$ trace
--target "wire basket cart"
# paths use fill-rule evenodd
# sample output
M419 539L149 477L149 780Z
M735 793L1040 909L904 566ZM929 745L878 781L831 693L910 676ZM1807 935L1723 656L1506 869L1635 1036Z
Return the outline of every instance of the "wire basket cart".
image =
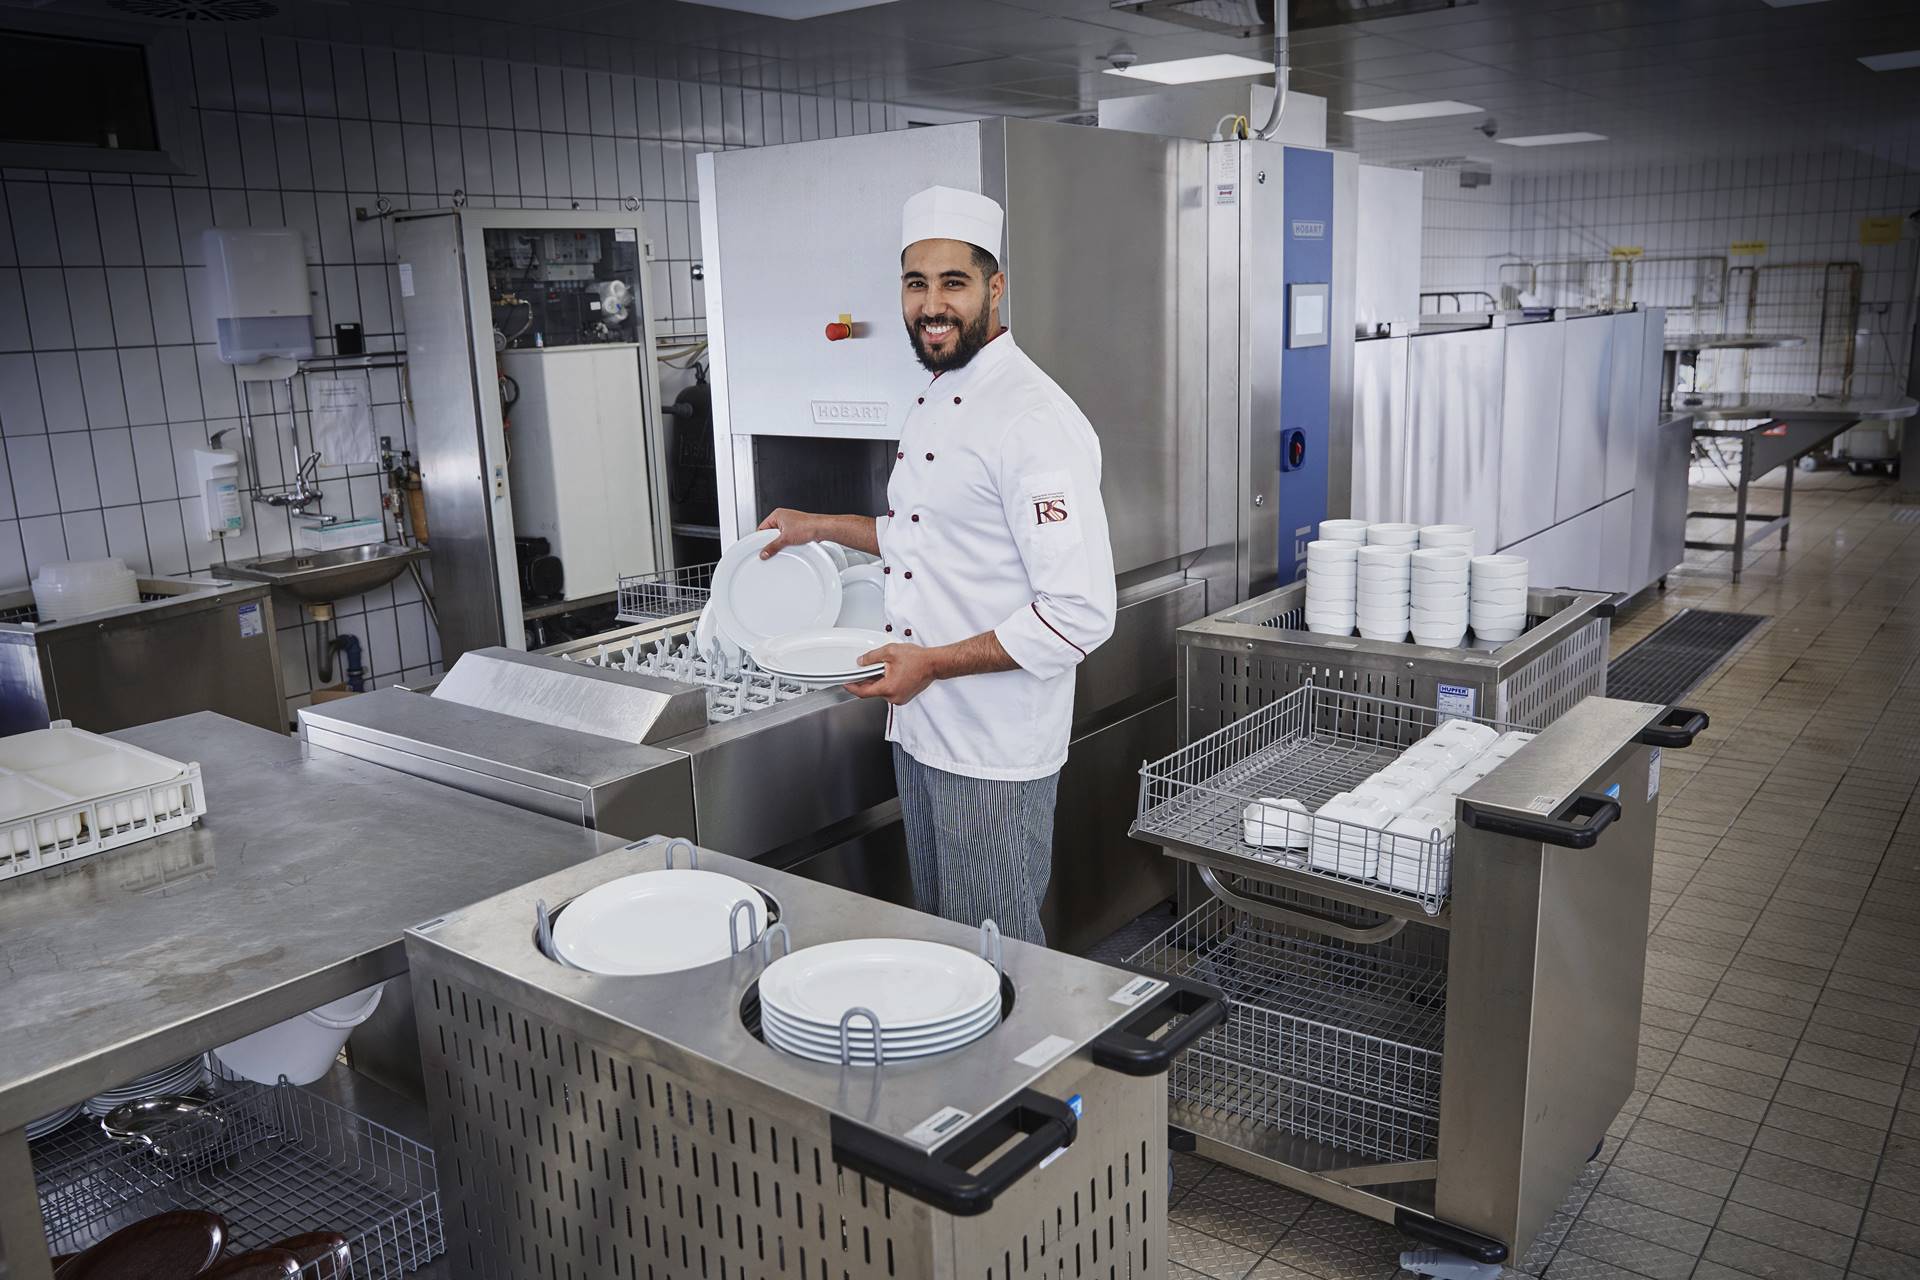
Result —
M1391 763L1455 713L1431 704L1308 683L1281 691L1164 759L1142 765L1135 836L1192 865L1208 892L1129 963L1222 989L1231 1017L1199 1040L1169 1074L1169 1122L1207 1156L1393 1224L1406 1233L1491 1264L1519 1256L1558 1206L1634 1086L1661 750L1685 746L1707 721L1699 712L1589 697L1577 701L1454 800L1452 829L1405 833L1319 817L1320 807ZM1281 818L1290 848L1270 847L1264 799L1297 799L1304 812ZM1566 618L1572 634L1605 620Z
M616 617L623 622L642 622L676 617L701 612L711 597L712 579L717 562L691 566L683 566L634 575L620 575L616 596Z
M294 1085L275 1086L239 1085L213 1099L220 1121L211 1138L177 1152L131 1147L106 1138L96 1121L78 1118L31 1144L37 1190L48 1247L55 1254L78 1252L124 1226L156 1213L177 1209L202 1209L223 1215L229 1225L230 1248L240 1252L313 1230L333 1230L350 1242L354 1280L397 1280L445 1251L434 1151ZM306 1270L308 1280L321 1280L321 1261Z

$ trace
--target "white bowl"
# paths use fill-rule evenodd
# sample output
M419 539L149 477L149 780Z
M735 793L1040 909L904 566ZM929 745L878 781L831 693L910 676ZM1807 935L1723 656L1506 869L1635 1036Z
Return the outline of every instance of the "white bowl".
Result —
M1527 601L1524 595L1514 597L1471 594L1468 597L1470 607L1494 613L1511 613L1517 616L1524 616L1527 611Z
M1483 626L1476 623L1472 629L1476 639L1489 643L1503 644L1518 638L1524 628L1520 626L1506 627Z
M1328 620L1309 618L1307 622L1307 630L1313 634L1332 635L1345 637L1352 635L1355 629L1354 621L1350 618L1345 620Z
M1369 525L1365 534L1368 546L1395 546L1411 550L1418 545L1419 526L1407 523L1378 523Z
M1471 557L1472 572L1490 577L1508 578L1513 577L1523 579L1527 576L1529 561L1527 557L1507 554L1498 554Z
M1471 526L1456 524L1435 524L1420 527L1418 535L1419 544L1421 548L1440 547L1456 547L1471 548L1475 539L1475 529Z
M1364 544L1369 521L1353 519L1328 519L1319 523L1318 536L1320 540L1353 544Z
M1408 628L1404 626L1371 626L1362 622L1357 628L1362 638L1380 642L1397 642L1404 641L1408 633Z
M1451 581L1441 578L1416 576L1411 580L1410 591L1415 598L1426 597L1442 599L1450 599L1457 598L1463 600L1469 597L1469 585L1464 581Z
M1411 628L1411 619L1405 614L1379 616L1360 613L1356 613L1355 626L1361 633L1369 638L1381 638L1381 633L1385 633L1388 638L1398 638L1406 634Z
M1413 565L1419 567L1458 566L1460 571L1465 571L1471 563L1472 556L1466 551L1456 546L1424 546L1412 551L1410 558Z
M311 1084L327 1073L354 1029L374 1014L385 987L379 984L215 1048L214 1054L230 1073L258 1083L274 1084L283 1076L295 1085Z
M1305 584L1309 599L1317 595L1344 598L1352 598L1359 587L1354 578L1314 578L1310 577Z
M1351 562L1356 558L1362 544L1351 541L1321 539L1309 542L1306 549L1309 561L1334 562L1340 561Z
M1450 648L1457 648L1464 645L1467 632L1465 627L1427 632L1415 626L1411 633L1415 642L1429 647Z
M1356 565L1351 562L1343 565L1323 566L1309 563L1305 581L1310 582L1354 584L1358 577Z
M1411 553L1416 549L1409 544L1370 543L1358 550L1357 554L1360 564L1410 564ZM1373 526L1376 530L1382 526Z

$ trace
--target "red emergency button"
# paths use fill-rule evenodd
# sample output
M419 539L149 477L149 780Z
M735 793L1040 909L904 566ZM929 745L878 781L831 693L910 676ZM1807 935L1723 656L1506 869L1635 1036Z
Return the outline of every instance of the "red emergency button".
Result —
M836 321L828 323L825 327L825 335L828 341L839 341L847 339L853 336L854 328L851 315L846 313L841 313Z

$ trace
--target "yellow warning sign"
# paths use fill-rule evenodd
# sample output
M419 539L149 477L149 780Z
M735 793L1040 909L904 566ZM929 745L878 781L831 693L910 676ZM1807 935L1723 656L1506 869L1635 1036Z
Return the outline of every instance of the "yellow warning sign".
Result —
M1900 242L1902 218L1895 216L1865 218L1860 220L1859 229L1860 244L1869 246L1894 244Z
M1644 247L1636 246L1613 246L1610 251L1610 257L1617 259L1638 259L1644 255Z
M1729 251L1731 256L1757 256L1766 254L1768 244L1764 241L1750 240L1732 242Z

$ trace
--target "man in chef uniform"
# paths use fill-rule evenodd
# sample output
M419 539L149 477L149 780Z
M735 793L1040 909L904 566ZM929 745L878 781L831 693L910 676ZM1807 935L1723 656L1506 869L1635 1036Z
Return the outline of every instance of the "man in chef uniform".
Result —
M918 906L967 924L991 917L1009 936L1044 944L1039 912L1051 873L1053 824L1059 772L1067 756L1076 665L1112 634L1116 607L1113 563L1100 487L1102 450L1089 422L1063 390L1018 347L997 316L1006 282L998 263L1005 214L988 196L934 186L909 198L904 209L901 268L902 314L915 355L931 375L902 425L885 513L877 517L774 511L760 526L781 531L764 555L791 544L825 539L882 557L887 643L861 660L885 665L884 676L848 688L891 703L888 724Z

